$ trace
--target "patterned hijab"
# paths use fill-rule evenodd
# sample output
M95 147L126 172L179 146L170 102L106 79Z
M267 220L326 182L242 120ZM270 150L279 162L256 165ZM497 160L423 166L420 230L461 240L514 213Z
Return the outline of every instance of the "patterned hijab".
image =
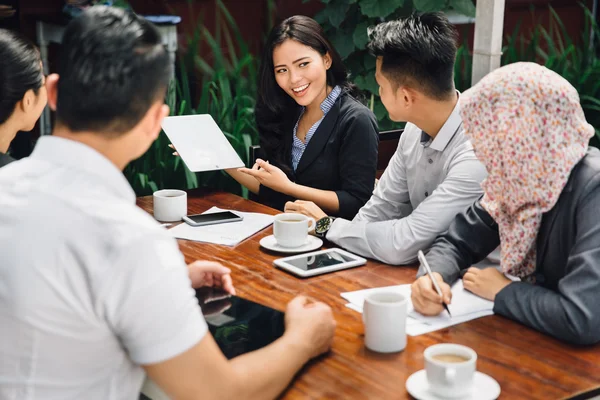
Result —
M482 184L484 195L481 204L498 224L501 243L501 266L504 272L523 278L532 275L536 268L536 240L541 223L543 213L548 212L556 204L573 168L586 154L589 140L594 134L594 128L586 122L577 92L568 81L549 69L534 63L514 63L493 71L461 96L461 113L466 133L470 138L476 154L488 171L488 177Z

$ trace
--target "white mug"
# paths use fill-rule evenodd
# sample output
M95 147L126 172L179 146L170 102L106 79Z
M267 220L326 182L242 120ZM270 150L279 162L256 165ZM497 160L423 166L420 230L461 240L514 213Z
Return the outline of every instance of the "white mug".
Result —
M476 370L477 355L475 351L468 347L456 344L437 344L427 348L424 353L426 374L429 385L429 389L432 393L442 396L450 398L462 397L472 389L474 377Z
M167 189L163 190L160 190L153 193L153 204L154 216L158 221L171 222L181 221L183 216L187 214L187 192L180 190Z
M408 299L402 294L391 292L377 292L369 295L365 298L363 306L363 319L365 334L365 346L371 350L378 352L385 353L398 352L404 350L407 342L406 331L407 305Z
M273 226L273 232L277 244L283 247L291 248L303 246L308 241L308 233L315 228L315 220L302 214L289 213L275 215Z

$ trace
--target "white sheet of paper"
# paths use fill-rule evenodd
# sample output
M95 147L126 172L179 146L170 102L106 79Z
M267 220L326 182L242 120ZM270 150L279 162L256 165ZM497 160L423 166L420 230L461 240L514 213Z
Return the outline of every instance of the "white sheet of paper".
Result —
M402 294L408 298L407 311L408 311L407 322L407 335L414 336L431 332L451 326L489 315L493 315L493 302L481 298L465 290L462 283L462 280L458 280L452 287L453 296L451 305L449 307L453 317L451 319L446 312L434 317L425 316L415 311L410 298L412 285L408 284L367 289L357 291L341 293L342 297L350 302L347 307L362 313L363 305L365 297L370 294L376 292L393 292Z
M230 210L243 217L242 221L219 224L193 227L185 223L176 226L168 231L175 238L230 246L234 246L251 236L267 227L273 223L274 216L265 214L257 213L241 212L234 210ZM204 213L211 213L228 210L213 207Z
M197 115L173 116L163 119L162 128L188 168L193 172L197 172L244 167L245 165L224 134L209 114L201 114Z

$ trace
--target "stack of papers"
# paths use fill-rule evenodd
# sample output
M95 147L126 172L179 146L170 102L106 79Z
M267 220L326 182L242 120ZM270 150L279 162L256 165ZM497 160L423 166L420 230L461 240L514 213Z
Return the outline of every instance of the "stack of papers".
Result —
M493 309L494 303L479 297L464 289L462 280L458 280L452 287L452 301L449 307L452 317L452 319L445 310L440 315L433 317L425 316L415 311L410 299L411 293L411 285L409 284L369 289L351 292L342 293L341 296L350 302L346 306L358 312L362 313L363 305L365 297L372 293L379 292L393 292L401 294L408 299L407 312L408 310L406 329L408 335L414 336L435 331L454 325L489 315L493 315Z
M177 226L169 230L169 233L176 238L230 246L234 246L251 236L267 227L273 223L274 216L260 213L239 212L234 210L231 210L237 214L243 217L242 221L194 227L184 223ZM203 214L229 210L221 209L217 207L212 207Z

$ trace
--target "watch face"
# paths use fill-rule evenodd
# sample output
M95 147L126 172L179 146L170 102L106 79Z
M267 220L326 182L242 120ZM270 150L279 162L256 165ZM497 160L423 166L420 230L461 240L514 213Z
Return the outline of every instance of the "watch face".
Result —
M326 217L319 219L316 223L315 232L317 233L321 233L326 232L329 228L331 224L332 220L330 217Z

